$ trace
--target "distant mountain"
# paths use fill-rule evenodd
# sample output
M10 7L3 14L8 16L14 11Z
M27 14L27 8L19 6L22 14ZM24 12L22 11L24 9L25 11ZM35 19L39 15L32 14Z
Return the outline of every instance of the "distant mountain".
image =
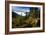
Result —
M29 12L18 12L14 11L13 13L12 11L12 16L23 16L24 17L29 15Z
M19 16L21 16L16 13L12 12L12 17Z

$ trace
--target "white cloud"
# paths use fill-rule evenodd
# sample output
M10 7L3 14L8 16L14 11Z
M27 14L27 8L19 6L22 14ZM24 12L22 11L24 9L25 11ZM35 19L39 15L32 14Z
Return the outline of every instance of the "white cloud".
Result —
M13 11L16 13L21 16L26 16L25 12L19 12Z

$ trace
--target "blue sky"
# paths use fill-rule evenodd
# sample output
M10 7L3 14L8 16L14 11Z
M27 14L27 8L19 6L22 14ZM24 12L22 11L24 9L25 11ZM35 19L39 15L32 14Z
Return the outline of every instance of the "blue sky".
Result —
M30 12L30 7L21 7L13 6L12 9L13 11L17 11L17 12L21 11L24 12L28 12L26 11Z
M16 6L12 6L12 11L15 12L13 11L20 12L31 12L29 11L33 8L31 7L22 7ZM37 10L39 10L39 8L37 7L34 8Z

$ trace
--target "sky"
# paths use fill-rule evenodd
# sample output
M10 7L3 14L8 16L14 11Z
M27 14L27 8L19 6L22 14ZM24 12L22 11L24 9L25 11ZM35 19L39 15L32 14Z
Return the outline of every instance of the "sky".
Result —
M21 12L19 11L24 12L30 12L30 7L21 7L13 6L12 9L14 11Z

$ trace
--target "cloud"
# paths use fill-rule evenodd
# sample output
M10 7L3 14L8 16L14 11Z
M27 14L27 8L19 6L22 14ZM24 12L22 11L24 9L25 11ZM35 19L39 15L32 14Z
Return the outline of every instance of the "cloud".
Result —
M26 16L25 12L18 12L14 11L15 13L21 16Z

